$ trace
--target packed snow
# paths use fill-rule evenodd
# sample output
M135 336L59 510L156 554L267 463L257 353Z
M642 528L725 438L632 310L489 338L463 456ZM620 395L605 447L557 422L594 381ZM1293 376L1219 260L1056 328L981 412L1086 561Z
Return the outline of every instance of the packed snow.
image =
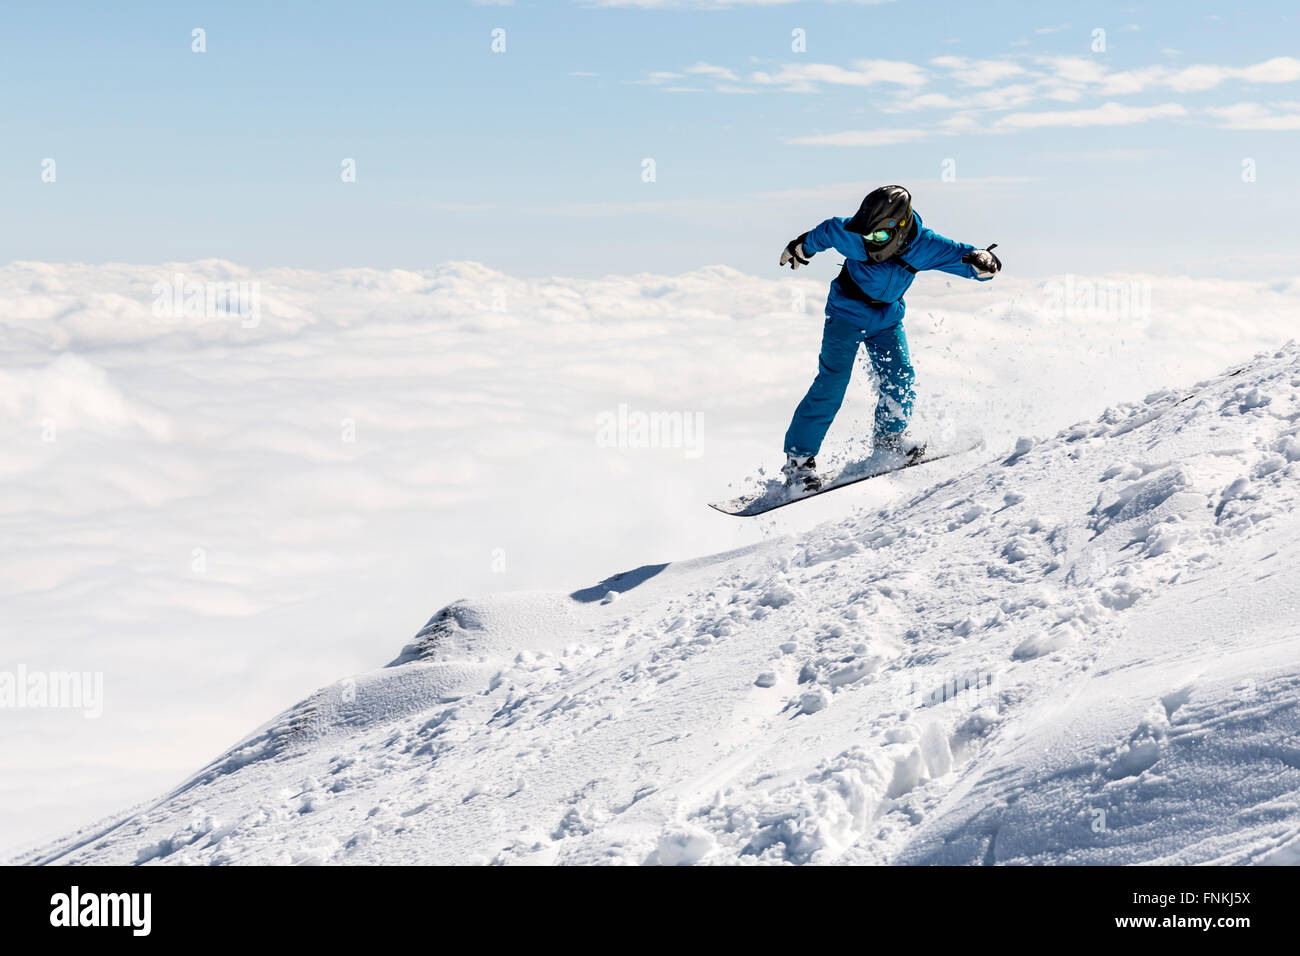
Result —
M847 490L785 510L831 519L705 558L639 566L573 589L523 590L449 602L383 666L325 686L269 722L160 799L20 857L25 863L245 863L721 864L1298 863L1300 855L1300 351L1295 342L1251 356L1221 343L1217 375L1136 389L1151 370L1117 342L1110 358L1133 394L1043 430L1036 404L1055 411L1081 399L1109 345L1078 328L1079 351L1043 371L1042 322L1004 301L957 316L953 304L913 307L917 358L951 416L1008 392L988 448L876 482L870 496ZM775 408L793 393L776 375L780 363L744 365L754 346L733 333L726 401L743 404L744 382ZM155 400L156 419L128 400L104 412L138 430L142 448L152 428L177 427L175 409ZM591 544L592 521L549 540L553 562ZM716 273L676 281L742 289L754 281ZM546 412L540 402L514 410L520 429ZM1191 363L1176 328L1164 326L1172 354ZM602 363L597 375L636 376L628 364ZM664 495L624 506L660 514ZM588 508L601 503L599 483L579 493ZM265 454L297 431L264 435ZM1039 376L1055 377L1054 389L1029 396ZM699 328L741 319L694 317ZM767 433L751 412L745 427Z

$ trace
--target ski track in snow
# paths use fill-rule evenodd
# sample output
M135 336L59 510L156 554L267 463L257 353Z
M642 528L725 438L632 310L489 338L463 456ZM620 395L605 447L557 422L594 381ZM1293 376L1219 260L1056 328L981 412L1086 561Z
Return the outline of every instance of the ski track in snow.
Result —
M156 803L22 856L22 862L190 864L481 863L485 864L1294 863L1300 858L1300 516L1300 347L1293 343L1193 387L1164 389L1006 453L975 452L879 510L855 508L807 533L614 578L576 596L532 591L458 602L440 611L389 666L324 688L273 720Z

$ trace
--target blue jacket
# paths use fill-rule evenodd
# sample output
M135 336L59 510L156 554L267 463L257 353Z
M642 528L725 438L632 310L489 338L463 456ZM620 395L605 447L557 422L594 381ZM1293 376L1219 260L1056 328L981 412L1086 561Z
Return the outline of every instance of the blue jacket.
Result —
M826 309L827 315L842 318L867 332L883 331L901 324L905 310L902 298L916 276L894 261L875 263L868 261L862 235L844 229L849 218L830 218L808 233L802 244L805 253L810 255L833 248L846 258L848 272L862 290L873 299L892 303L884 308L873 306L843 294L838 279L831 283ZM972 265L960 261L977 247L949 239L924 226L916 213L917 233L909 244L898 252L898 256L918 271L935 270L967 278L978 278Z

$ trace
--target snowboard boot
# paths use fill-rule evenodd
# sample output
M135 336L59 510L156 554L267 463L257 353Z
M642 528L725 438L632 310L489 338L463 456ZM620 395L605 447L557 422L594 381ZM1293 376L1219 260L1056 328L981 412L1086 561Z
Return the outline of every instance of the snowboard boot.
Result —
M927 447L925 442L916 439L905 432L882 434L876 436L873 442L873 455L884 453L901 459L903 464L911 464L921 459L925 453Z
M786 477L786 486L794 496L801 496L817 492L821 487L822 481L816 470L816 464L813 456L803 457L787 454L787 460L781 471Z

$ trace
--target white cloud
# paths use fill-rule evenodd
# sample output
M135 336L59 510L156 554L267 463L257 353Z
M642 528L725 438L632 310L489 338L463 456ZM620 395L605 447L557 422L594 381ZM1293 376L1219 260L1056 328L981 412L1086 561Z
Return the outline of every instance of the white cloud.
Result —
M1300 130L1300 103L1285 103L1273 104L1282 111L1253 102L1243 102L1225 107L1209 108L1207 112L1219 119L1221 128L1241 130L1278 131Z
M935 109L956 109L963 108L965 101L954 97L946 93L930 92L917 95L908 99L901 101L889 111L906 110L904 111Z
M1292 82L1300 80L1300 60L1293 57L1277 57L1236 71L1236 75L1247 82L1260 83L1277 83Z
M1282 56L1239 67L1204 63L1178 68L1158 64L1123 70L1110 70L1103 58L1083 56L1014 56L980 59L955 55L933 56L925 66L907 61L862 59L843 65L828 63L787 63L742 75L730 66L702 61L678 70L649 72L641 82L673 93L704 92L739 94L767 91L810 93L833 88L886 88L885 97L874 97L873 107L885 114L932 112L949 114L928 127L903 123L893 128L861 128L787 138L786 144L867 147L898 145L964 133L997 133L1046 128L1117 126L1188 116L1188 107L1171 101L1155 105L1125 105L1116 99L1164 89L1182 94L1207 92L1230 82L1279 84L1300 81L1300 58ZM1296 129L1294 110L1271 110L1251 103L1209 111L1223 128L1274 130ZM1108 100L1091 108L1032 110L1036 100L1075 105L1094 97ZM992 122L983 118L988 113L1005 114Z
M795 145L876 146L894 145L926 139L934 134L929 131L918 129L875 129L867 130L846 131L830 134L797 137L786 141L790 144Z
M925 93L900 101L893 107L887 108L889 112L929 109L950 109L954 110L977 109L1004 110L1028 104L1040 95L1037 88L1030 82L970 93L956 98L945 93Z
M729 68L720 65L700 62L679 71L654 71L646 73L644 79L636 82L652 85L661 85L690 76L716 81L715 92L740 92L739 87L748 84L755 92L765 88L791 92L814 92L820 85L865 87L880 84L890 84L908 87L924 85L927 81L927 74L920 66L905 62L878 60L859 60L846 67L825 63L786 64L773 71L756 71L743 78Z
M930 63L948 71L950 76L962 85L980 87L990 86L999 81L1024 74L1027 70L1019 64L1008 60L996 60L990 59L978 60L956 56L942 56L931 59Z
M1106 74L1106 66L1095 57L1069 56L1071 57L1050 57L1042 58L1042 62L1054 71L1056 80L1073 83L1098 83L1103 81Z
M1062 102L1078 102L1083 98L1083 94L1080 90L1066 87L1053 87L1044 91L1043 96L1046 99Z
M1134 94L1155 88L1165 88L1180 92L1201 92L1216 88L1229 80L1238 80L1251 83L1285 83L1300 80L1300 60L1292 57L1277 57L1244 67L1234 67L1212 64L1199 64L1177 69L1159 65L1126 71L1110 72L1098 58L1077 56L1040 58L1040 62L1050 70L1049 84L1095 88L1103 96Z
M979 121L975 113L968 112L961 112L945 118L939 125L946 131L952 133L958 133L976 131L979 127Z
M812 92L820 85L857 86L861 87L884 84L912 87L924 86L928 80L925 70L915 64L902 61L876 60L857 60L848 68L826 63L786 64L774 73L760 71L750 74L749 81L758 85L775 87L798 92Z
M1181 117L1187 115L1187 110L1179 104L1170 103L1149 107L1136 107L1112 102L1096 108L1079 110L1011 113L1001 118L994 125L1005 128L1080 127L1129 125L1156 119Z
M733 82L739 82L739 77L731 70L721 66L700 62L682 71L689 75L700 75Z
M1191 90L1191 86L1184 86L1169 81L1166 68L1159 66L1143 68L1106 74L1099 85L1099 95L1107 96L1136 94L1158 85L1164 85L1179 91Z
M1149 72L1152 84L1158 83L1180 92L1201 92L1215 88L1231 76L1234 72L1221 66L1202 64L1192 66L1170 73L1159 68L1153 68Z
M645 74L645 79L637 82L652 85L660 85L672 81L684 79L684 74L676 72L666 71L654 71L649 73Z
M1037 99L1075 104L1090 96L1109 98L1135 95L1158 89L1190 94L1212 90L1230 81L1277 84L1300 81L1300 59L1283 55L1243 67L1203 64L1174 68L1159 64L1112 72L1103 58L1084 56L1014 56L980 59L954 55L932 57L926 66L902 60L855 60L846 65L827 63L786 63L740 75L733 67L703 61L679 70L650 72L641 82L673 92L709 90L721 93L770 91L812 93L835 87L864 88L880 86L897 89L895 95L873 105L887 113L932 110L1004 110L1026 107ZM689 86L673 83L688 77L704 82Z

